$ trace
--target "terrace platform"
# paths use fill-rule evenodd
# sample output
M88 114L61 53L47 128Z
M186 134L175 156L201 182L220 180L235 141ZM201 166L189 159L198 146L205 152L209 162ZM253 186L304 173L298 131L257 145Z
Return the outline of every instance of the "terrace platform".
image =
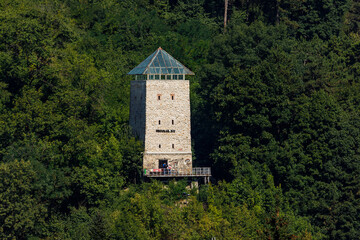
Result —
M204 177L204 181L205 183L209 183L211 175L211 168L209 167L194 167L191 172L187 171L188 172L182 172L177 170L165 169L151 169L148 171L144 173L144 176L151 178L173 178L200 177Z

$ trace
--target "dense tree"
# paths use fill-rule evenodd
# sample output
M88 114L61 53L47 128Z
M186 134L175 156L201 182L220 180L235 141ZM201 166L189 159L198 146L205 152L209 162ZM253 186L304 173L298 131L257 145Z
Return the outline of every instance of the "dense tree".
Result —
M223 32L224 1L206 0L160 0L50 1L6 0L0 3L0 236L5 239L48 238L71 239L228 239L278 238L285 239L358 239L360 225L359 212L360 170L359 147L360 72L359 4L357 0L298 1L288 0L255 1L229 0L227 30ZM134 138L128 125L130 78L124 75L160 45L197 74L190 78L191 88L193 149L195 165L212 167L217 184L190 191L186 190L186 182L171 182L165 186L160 183L141 183L141 143Z
M46 209L43 203L41 205L40 196L41 189L36 185L36 173L33 169L29 161L18 161L16 160L10 163L0 163L0 214L0 236L4 239L25 238L29 236L39 234L39 230L45 223L45 215Z

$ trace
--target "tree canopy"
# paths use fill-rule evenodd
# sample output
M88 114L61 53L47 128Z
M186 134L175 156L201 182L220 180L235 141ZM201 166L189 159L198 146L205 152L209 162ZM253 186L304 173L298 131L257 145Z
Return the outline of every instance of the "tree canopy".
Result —
M226 28L224 32L225 1L208 0L97 0L88 1L2 0L0 7L0 239L212 239L360 239L360 57L359 14L360 4L358 0L296 1L292 0L252 1L228 0ZM129 125L130 77L125 74L160 46L197 74L190 78L192 140L195 166L212 166L213 182L198 189L188 189L183 181L167 183L145 182L141 175L143 144L132 135Z

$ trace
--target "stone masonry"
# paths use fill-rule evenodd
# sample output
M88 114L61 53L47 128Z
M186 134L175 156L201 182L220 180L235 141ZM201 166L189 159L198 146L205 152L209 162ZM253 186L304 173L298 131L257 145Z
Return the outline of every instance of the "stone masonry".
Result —
M185 173L191 173L192 169L191 135L190 132L190 107L189 84L189 80L133 80L131 84L130 124L133 130L144 143L143 168L147 170L159 168L159 160L167 160L169 166L174 170Z
M131 126L134 133L134 134L138 136L140 140L144 142L145 138L145 113L146 85L146 81L132 81L131 83L130 100L130 126Z

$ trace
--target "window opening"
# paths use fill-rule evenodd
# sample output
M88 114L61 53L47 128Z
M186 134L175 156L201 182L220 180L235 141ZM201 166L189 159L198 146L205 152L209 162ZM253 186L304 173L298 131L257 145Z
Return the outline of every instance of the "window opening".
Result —
M148 76L144 75L135 75L135 80L146 80L146 77Z
M159 101L160 99L161 101L161 94L159 94L157 96Z
M161 79L164 80L165 80L165 75L161 75Z
M174 120L172 120L172 125L174 125Z
M167 75L166 78L167 76L167 80L171 80L171 75Z
M161 144L159 144L159 148L161 148Z
M178 75L173 75L173 79L176 80L177 80Z
M161 121L159 120L158 122L160 126L161 122Z
M179 80L183 80L183 75L179 75L178 78Z
M159 75L155 75L155 80L159 80Z
M174 149L174 144L172 144L172 148Z

